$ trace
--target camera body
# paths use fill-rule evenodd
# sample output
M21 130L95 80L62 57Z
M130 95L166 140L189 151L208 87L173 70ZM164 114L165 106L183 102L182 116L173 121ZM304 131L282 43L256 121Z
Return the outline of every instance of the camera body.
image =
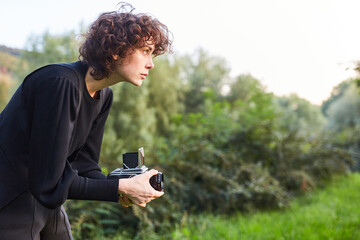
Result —
M118 179L125 178L130 178L140 174L145 173L148 169L144 164L145 157L144 155L144 151L143 147L142 147L138 149L138 152L124 153L123 156L123 168L118 168L112 171L108 176L109 179L118 178ZM158 174L151 177L149 181L151 186L156 190L159 191L164 191L164 176L162 172L158 172Z

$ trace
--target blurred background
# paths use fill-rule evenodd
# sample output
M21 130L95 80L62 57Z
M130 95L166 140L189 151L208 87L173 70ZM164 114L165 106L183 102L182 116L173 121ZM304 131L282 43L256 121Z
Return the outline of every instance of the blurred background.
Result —
M166 195L143 208L123 208L117 204L91 201L68 201L66 205L75 239L215 239L292 239L360 239L360 211L351 199L358 199L360 160L360 88L360 35L357 30L357 14L360 2L354 0L304 1L281 0L227 1L153 1L135 0L127 1L135 7L135 12L147 12L166 24L174 36L174 54L155 57L155 67L140 89L125 83L113 86L114 102L107 122L100 162L105 174L122 165L122 153L135 151L141 146L145 147L146 165L165 172ZM0 2L0 111L5 107L11 96L27 74L40 66L55 62L77 61L81 35L100 13L118 10L118 1L47 1L43 0L23 1Z

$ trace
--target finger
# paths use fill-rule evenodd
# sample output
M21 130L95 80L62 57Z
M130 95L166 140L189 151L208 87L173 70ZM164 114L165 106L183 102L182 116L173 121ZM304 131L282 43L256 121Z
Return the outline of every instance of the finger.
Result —
M129 199L127 195L123 195L121 199L122 199L122 200L126 205L131 206L132 205L132 201Z
M120 198L125 202L131 202L127 195L124 195Z
M128 206L120 197L119 201L123 207L128 207Z
M123 195L119 198L119 202L123 205L121 206L127 207L132 205L132 202L127 195Z
M158 174L158 171L154 169L152 169L146 173L151 177L154 175Z
M160 191L154 190L154 199L157 198L162 197L160 196L164 195L164 192Z
M141 203L143 204L135 204L141 207L146 207L146 203Z

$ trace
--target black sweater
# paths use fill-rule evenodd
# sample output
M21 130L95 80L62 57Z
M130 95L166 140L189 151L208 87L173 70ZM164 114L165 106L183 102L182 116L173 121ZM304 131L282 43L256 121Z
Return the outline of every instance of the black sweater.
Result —
M0 209L24 191L29 190L40 203L49 208L55 208L64 203L67 198L78 199L113 201L118 201L118 180L108 180L101 172L98 162L105 122L112 104L112 91L108 88L101 90L98 99L92 98L88 93L85 82L85 77L88 67L80 62L66 64L52 64L39 69L27 76L10 101L0 116Z

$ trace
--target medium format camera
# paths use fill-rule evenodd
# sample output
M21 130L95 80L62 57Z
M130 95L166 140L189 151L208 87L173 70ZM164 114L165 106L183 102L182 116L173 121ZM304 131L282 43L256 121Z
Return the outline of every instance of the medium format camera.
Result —
M118 168L112 171L108 176L108 178L119 178L117 179L126 178L130 178L140 174L145 173L148 169L144 164L145 157L144 155L144 151L143 147L142 147L138 149L138 152L124 153L123 156L123 168ZM160 191L164 191L164 176L162 172L158 172L158 174L151 177L149 181L150 181L150 184L155 190Z

